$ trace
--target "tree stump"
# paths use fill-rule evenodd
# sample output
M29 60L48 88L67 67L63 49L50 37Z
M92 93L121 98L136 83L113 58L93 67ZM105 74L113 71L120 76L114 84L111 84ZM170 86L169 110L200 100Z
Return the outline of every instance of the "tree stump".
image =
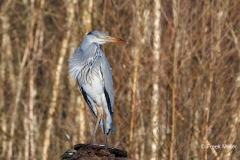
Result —
M104 145L100 145L94 144L96 145L82 144L77 144L75 145L74 146L74 150L69 150L64 153L61 157L62 160L130 160L128 157L127 152L125 151L114 148L105 148L105 146Z

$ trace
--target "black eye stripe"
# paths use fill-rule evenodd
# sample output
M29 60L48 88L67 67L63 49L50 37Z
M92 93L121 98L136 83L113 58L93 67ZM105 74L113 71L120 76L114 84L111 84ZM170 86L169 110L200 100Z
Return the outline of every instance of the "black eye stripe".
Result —
M90 32L86 35L92 35L92 32Z

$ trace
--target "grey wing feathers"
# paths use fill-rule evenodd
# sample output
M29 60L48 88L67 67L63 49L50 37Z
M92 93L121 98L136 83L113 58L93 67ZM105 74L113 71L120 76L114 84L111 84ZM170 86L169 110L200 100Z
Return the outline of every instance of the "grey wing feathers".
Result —
M93 104L91 103L89 98L88 100L88 97L86 93L83 89L79 83L79 80L78 82L79 88L86 102L95 116L97 116L97 113L95 113L93 107L95 107L91 105Z
M74 52L74 53L73 57L69 60L69 68L70 68L69 72L72 77L77 78L79 74L79 72L81 69L81 65L82 65L80 61L79 63L79 59L81 59L83 54L82 53L81 47L79 46Z
M69 65L70 69L69 72L71 76L76 78L77 79L81 73L80 71L92 61L92 54L93 56L96 50L96 47L90 47L90 48L87 52L89 53L87 54L83 54L83 50L82 52L81 47L80 45L74 52L74 53L73 57L69 60Z
M104 85L104 91L108 105L109 110L112 115L114 111L114 95L113 84L111 70L110 66L104 54L103 54L100 60L101 62L101 72L103 77Z

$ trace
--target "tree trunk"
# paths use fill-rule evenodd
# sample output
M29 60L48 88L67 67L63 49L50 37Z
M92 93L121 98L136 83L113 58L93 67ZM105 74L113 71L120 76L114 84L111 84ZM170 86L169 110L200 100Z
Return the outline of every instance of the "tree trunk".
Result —
M172 160L174 157L175 140L176 124L175 116L176 110L177 91L177 72L178 68L177 64L179 51L180 46L179 27L179 5L180 1L176 0L173 0L173 8L172 6L173 14L173 24L175 31L174 52L173 50L173 54L173 73L172 92L172 111L171 115L172 119L171 129L171 139L169 155L169 159Z
M140 50L139 47L135 47L132 51L132 54L134 58L134 69L132 83L132 97L131 112L130 125L129 142L129 149L130 157L133 158L135 157L136 150L134 149L136 148L134 143L135 141L134 137L135 137L134 133L134 129L136 124L135 118L137 113L136 112L136 107L138 99L137 96L137 91L139 66L139 54ZM139 31L140 27L139 28L140 22L140 18L141 20L140 13L140 5L139 1L135 1L136 5L135 15L136 17L136 22L134 36L136 38L138 33L138 38L140 38L141 39L139 35ZM138 44L139 43L134 44L137 46Z
M159 146L159 142L161 143L159 140L159 128L165 126L159 126L159 106L160 108L159 104L159 71L158 73L159 67L159 62L161 51L161 37L162 33L161 26L161 1L157 0L154 0L154 7L153 11L154 15L153 30L153 51L152 49L153 55L153 60L154 64L153 69L153 80L152 85L153 83L153 88L151 100L151 120L152 134L151 153L151 160L160 158L158 156L160 147ZM164 153L161 157L165 157ZM164 140L164 137L162 137L162 140Z

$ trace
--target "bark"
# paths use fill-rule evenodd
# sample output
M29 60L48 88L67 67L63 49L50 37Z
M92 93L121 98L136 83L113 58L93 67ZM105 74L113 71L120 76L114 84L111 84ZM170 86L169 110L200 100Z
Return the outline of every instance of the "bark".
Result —
M29 151L30 149L30 124L31 122L29 118L33 115L32 114L31 109L33 109L34 103L34 94L33 96L34 88L34 72L33 74L34 67L33 69L34 65L33 62L29 62L31 63L30 71L29 76L29 106L24 105L24 112L26 116L24 116L24 124L25 138L24 155L25 160L28 160L30 155ZM35 20L37 17L37 15L35 9L35 4L34 0L31 0L31 10L30 17L32 14L32 19L34 19L34 20L33 24L30 26L34 27L36 21ZM32 32L31 38L32 36L31 43L31 44L28 49L30 53L29 52L30 56L33 56L33 53L31 53L33 48L33 44L34 36Z
M143 140L138 140L138 143L136 147L140 145L139 154L140 152L139 159L144 159L146 146L144 145L147 143L144 143L145 139L146 135L147 137L146 128L147 128L144 124L143 104L138 99L138 103L140 107L141 106L138 111L139 113L140 111L140 117L139 115L140 121L140 126L138 128L138 136L142 136L139 138ZM141 46L145 46L149 43L149 39L148 41L150 31L148 21L149 23L150 17L149 18L150 13L150 10L146 7L143 9L142 18L143 33L141 41ZM139 95L140 89L139 84L138 86L138 90L137 95ZM142 74L142 72L140 69L139 74ZM145 4L143 4L144 6L147 5L146 0ZM140 58L141 56L141 54L139 54ZM141 64L141 60L139 63ZM141 66L140 64L139 68ZM141 53L141 51L139 52Z
M137 93L139 91L137 91L139 68L139 54L140 50L139 47L137 47L132 50L132 51L134 59L134 69L132 83L132 96L131 113L130 125L129 142L129 147L130 157L133 158L135 157L136 150L134 150L135 146L134 141L135 141L134 137L135 137L134 133L134 129L136 124L135 118L137 113L136 112L136 106L138 102ZM135 33L134 31L135 36L138 34L139 36L139 33L137 33L140 30L139 24L140 26L140 18L141 20L140 13L140 5L139 1L136 1L136 8L135 12L136 20ZM137 43L134 45L138 45Z
M158 159L159 147L159 123L158 125L159 119L159 107L162 107L160 106L159 105L159 76L158 72L159 68L159 61L161 52L161 35L162 33L160 24L161 20L161 10L160 12L161 6L161 1L157 0L155 0L154 3L154 7L153 11L154 15L153 30L153 51L152 49L153 55L153 60L154 64L153 69L153 80L152 85L153 83L153 88L151 100L151 122L152 132L153 138L152 136L151 153L151 158L149 159ZM161 157L165 157L164 153Z
M32 10L34 17L33 15L34 20L35 18L37 19L36 24L37 25L34 37L34 41L33 45L31 49L32 53L30 54L31 56L31 60L29 78L29 101L28 116L26 116L28 119L28 125L29 129L26 133L26 135L29 134L29 148L26 147L27 145L24 147L26 148L26 152L30 151L30 159L35 160L36 155L35 154L36 150L34 137L35 133L36 123L37 125L36 119L36 115L34 115L35 98L37 93L37 91L35 85L35 78L37 75L36 70L37 72L37 61L40 60L43 50L43 40L44 36L43 31L43 16L42 12L44 8L45 1L43 0L40 1L40 10L34 9L34 0L31 1ZM28 156L26 156L25 159L28 159Z
M209 30L208 22L209 23L210 12L209 5L210 7L210 2L211 1L208 0L204 1L204 8L205 14L202 19L202 24L204 29L205 28L203 31L203 35L202 42L203 46L202 48L202 52L205 56L206 53L207 43L208 30ZM203 135L205 135L205 132L204 134L206 127L205 128L206 124L206 120L203 116L204 121L201 129L202 135L201 139L202 138L201 144L205 144L207 142L205 142L207 137L204 136ZM206 149L202 149L201 151L200 149L200 159L205 159L206 154L207 150ZM204 104L203 103L202 110L206 116L206 112L208 112L205 108ZM204 68L205 66L203 65L205 65L202 60L198 60L200 61L200 65ZM200 77L198 78L201 79ZM198 75L200 76L202 75ZM203 138L205 137L205 139Z
M172 116L171 125L171 139L169 155L169 159L172 160L174 156L175 140L176 124L175 115L176 109L177 91L177 78L178 78L177 74L178 66L177 66L179 50L180 46L179 27L179 5L180 1L176 0L173 0L173 8L172 6L173 12L173 23L175 31L174 52L173 50L173 74L172 93L172 109L171 118Z
M11 61L12 57L12 49L10 37L9 32L10 23L9 22L9 17L7 13L7 9L8 10L11 3L11 1L9 1L4 3L3 3L1 7L1 23L3 34L2 33L1 54L1 62L0 69L1 67L0 74L0 112L2 113L1 116L0 121L2 122L1 127L1 131L3 132L2 136L3 135L0 139L1 142L2 140L2 151L1 153L2 157L6 156L6 152L8 151L7 146L7 135L6 137L7 131L7 123L6 119L5 106L4 87L4 83L6 80L6 70L8 69L10 73L10 80L12 84L14 77L12 65Z
M4 2L1 7L1 16L0 18L2 22L2 33L3 31L2 38L2 50L4 55L2 56L5 56L5 60L9 62L7 66L6 71L9 72L9 79L12 92L15 93L16 85L15 80L16 78L14 72L14 64L12 63L13 57L14 56L12 52L12 43L10 37L10 26L11 26L10 22L11 22L10 18L8 14L8 9L9 11L10 7L14 7L15 3L14 1L10 0L5 2Z
M5 73L6 66L5 59L5 54L1 54L1 63L0 68L1 66L0 77L0 112L4 112L5 101L4 96L4 91L3 87L4 89ZM6 115L7 114L2 113L1 116L1 117L0 121L2 122L1 125L1 131L4 132L1 137L0 140L2 142L1 146L2 150L1 155L3 158L6 154L7 150L7 138L5 134L7 133ZM2 41L4 42L5 40L3 39Z

